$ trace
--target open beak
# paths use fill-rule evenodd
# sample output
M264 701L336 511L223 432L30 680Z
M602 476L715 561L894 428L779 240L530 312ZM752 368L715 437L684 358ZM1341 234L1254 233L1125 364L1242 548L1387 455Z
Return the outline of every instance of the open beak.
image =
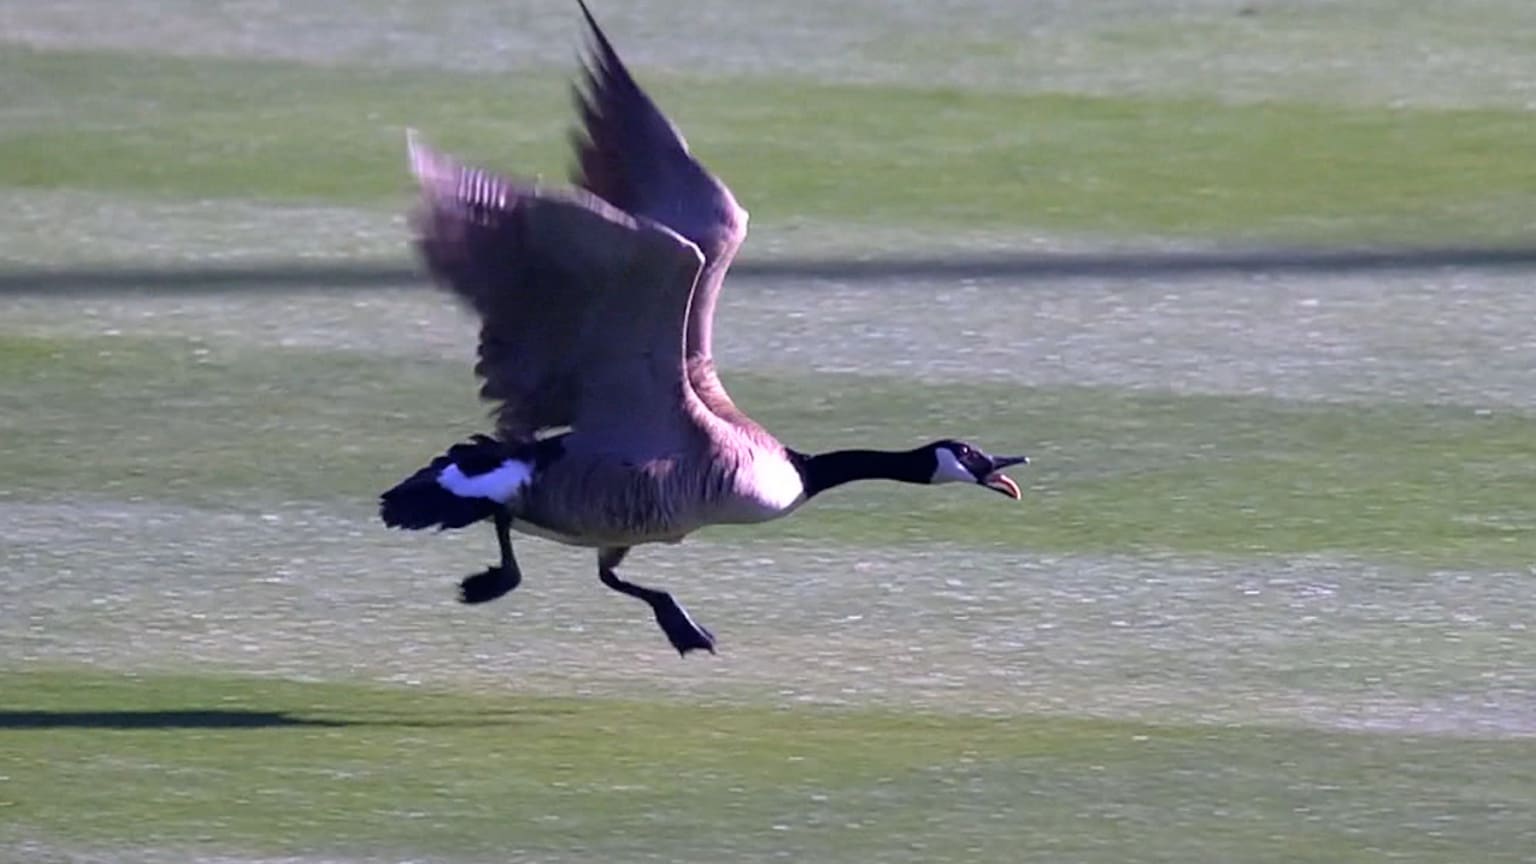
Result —
M1012 466L1028 464L1029 460L1027 456L1016 456L1014 457L991 457L992 471L981 482L984 486L1007 496L1015 500L1020 500L1022 496L1020 488L1014 480L1002 473L1002 469Z

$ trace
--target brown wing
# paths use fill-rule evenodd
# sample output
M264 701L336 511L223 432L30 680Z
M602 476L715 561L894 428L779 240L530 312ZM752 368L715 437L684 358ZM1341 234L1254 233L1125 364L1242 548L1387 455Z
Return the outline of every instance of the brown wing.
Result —
M665 227L626 215L585 192L556 193L520 186L490 172L468 167L429 149L413 135L409 138L411 166L424 197L415 217L419 251L436 280L476 311L482 321L477 372L484 380L481 396L499 402L498 431L507 438L525 438L549 427L614 428L638 443L676 432L683 416L683 352L688 303L703 260L697 248Z
M573 136L578 159L575 183L629 214L646 217L669 227L699 247L705 258L704 272L691 304L687 340L689 356L711 356L714 308L727 269L746 235L748 215L737 203L728 188L692 156L683 137L635 81L583 2L581 6L595 43L575 98L582 126Z

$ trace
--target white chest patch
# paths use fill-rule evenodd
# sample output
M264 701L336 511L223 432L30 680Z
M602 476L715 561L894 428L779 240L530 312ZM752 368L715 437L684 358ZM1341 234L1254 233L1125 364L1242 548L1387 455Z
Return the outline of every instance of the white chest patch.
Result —
M791 509L802 499L804 492L804 482L799 472L789 460L775 456L759 456L752 464L745 478L753 498L763 506L776 513Z
M465 498L486 498L505 504L516 496L532 477L534 469L530 463L514 460L507 460L490 472L470 477L466 476L457 464L451 464L440 472L437 478L438 484L455 495Z

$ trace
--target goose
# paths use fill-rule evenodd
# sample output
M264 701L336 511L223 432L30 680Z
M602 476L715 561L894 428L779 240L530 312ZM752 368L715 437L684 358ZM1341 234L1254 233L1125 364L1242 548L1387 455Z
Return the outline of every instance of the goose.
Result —
M852 449L810 454L787 447L735 405L718 376L713 358L713 314L727 269L745 237L748 217L725 185L694 158L680 132L642 91L582 1L592 47L574 98L582 126L572 134L577 156L572 188L545 188L463 163L430 147L413 129L406 132L409 164L422 196L412 215L416 249L435 283L469 307L480 320L477 364L482 398L493 403L494 435L477 434L459 442L380 496L380 516L386 526L403 529L459 529L487 520L494 525L501 562L460 582L460 601L481 604L512 592L523 579L512 548L511 532L596 550L600 583L646 603L674 650L715 652L716 640L670 593L630 582L616 572L633 546L676 542L707 525L760 523L786 516L823 492L853 481L882 479L912 484L973 483L1018 501L1022 492L1003 469L1029 462L1025 456L995 456L948 437L905 451Z

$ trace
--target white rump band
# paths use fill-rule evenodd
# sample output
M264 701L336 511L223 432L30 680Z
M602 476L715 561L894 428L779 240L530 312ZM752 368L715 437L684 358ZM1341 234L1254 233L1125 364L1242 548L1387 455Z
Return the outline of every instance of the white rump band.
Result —
M508 460L492 471L471 477L466 476L457 464L451 464L439 473L437 483L455 495L465 498L487 498L505 504L514 498L533 476L533 469L529 463L515 460Z

